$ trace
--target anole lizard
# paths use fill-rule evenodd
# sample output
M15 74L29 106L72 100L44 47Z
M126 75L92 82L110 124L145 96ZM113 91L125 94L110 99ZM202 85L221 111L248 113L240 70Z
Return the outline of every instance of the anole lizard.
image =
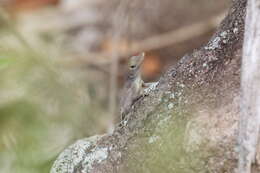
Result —
M133 56L129 59L128 68L129 71L126 79L125 86L124 86L120 102L120 110L121 118L122 120L126 117L125 116L130 110L135 101L137 100L143 95L144 91L144 87L145 85L141 77L141 66L145 56L144 52L140 54L135 56Z

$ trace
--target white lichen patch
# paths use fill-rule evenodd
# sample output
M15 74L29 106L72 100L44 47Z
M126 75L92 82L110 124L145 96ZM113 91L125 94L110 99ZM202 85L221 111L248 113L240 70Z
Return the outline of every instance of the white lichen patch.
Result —
M222 42L225 44L229 43L228 42L228 32L227 31L223 31L220 35L222 38Z
M238 32L238 28L234 28L233 31L234 34L237 34Z
M223 40L224 45L225 44L228 43L228 40Z
M151 144L155 142L159 139L159 136L152 136L148 139L148 143Z
M153 83L148 83L149 86L146 88L144 90L145 93L148 93L154 90L155 90L159 83L160 82L151 82Z
M176 94L179 98L182 94L182 92L177 92Z
M88 153L90 154L87 154L83 162L81 163L84 165L85 165L83 170L80 172L87 173L91 171L89 170L92 170L94 164L100 163L101 162L107 158L108 154L108 148L104 147L106 148L95 148L91 150L92 151Z
M72 173L80 167L81 167L81 163L88 158L90 154L91 154L91 156L92 162L88 163L91 164L95 161L99 161L107 155L107 151L103 149L93 152L95 154L90 153L86 153L90 148L94 146L98 140L102 137L102 135L98 135L92 137L80 140L70 146L62 152L54 163L50 172L51 173ZM89 171L87 171L83 173L87 173Z
M168 109L170 110L175 106L173 105L175 104L171 103L167 105Z
M126 119L122 121L122 123L125 127L127 124L128 120Z
M174 99L175 98L175 94L173 93L171 93L170 96L171 99Z
M226 31L222 31L224 32L221 32L220 36L223 38L226 38L228 33Z
M221 44L220 44L221 42L225 44L227 44L229 39L228 38L228 31L224 31L220 33L219 36L216 37L211 41L209 43L205 48L207 50L213 50L221 48Z
M186 86L183 84L179 84L180 87L183 88Z
M220 48L220 44L219 44L221 40L221 38L220 37L216 37L215 39L214 37L214 40L210 42L208 46L205 47L206 50L216 50L214 49Z

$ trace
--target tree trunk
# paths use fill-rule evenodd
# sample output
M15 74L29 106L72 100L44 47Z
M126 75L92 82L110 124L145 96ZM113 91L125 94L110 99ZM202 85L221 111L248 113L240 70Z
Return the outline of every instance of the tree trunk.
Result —
M259 135L260 119L260 92L259 88L260 84L260 75L259 71L260 67L260 7L260 0L249 0L247 6L247 13L246 20L244 41L243 54L242 77L241 85L242 89L241 111L240 124L240 135L239 140L240 144L239 163L239 173L250 173L252 164L255 160Z

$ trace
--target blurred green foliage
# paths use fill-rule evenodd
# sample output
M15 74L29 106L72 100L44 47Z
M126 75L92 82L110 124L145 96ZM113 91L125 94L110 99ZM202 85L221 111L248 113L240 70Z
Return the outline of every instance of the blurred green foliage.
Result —
M1 26L0 35L0 137L0 172L9 173L48 173L54 160L57 156L64 148L77 139L89 136L101 132L103 127L101 123L106 113L103 102L103 96L98 95L99 91L96 86L101 86L102 81L98 81L98 76L95 81L91 78L92 74L85 68L81 68L74 66L65 66L61 57L55 57L49 54L47 50L43 47L41 51L33 50L22 36L9 24L10 22L0 17ZM14 40L10 41L20 44L16 47L4 41L3 37Z

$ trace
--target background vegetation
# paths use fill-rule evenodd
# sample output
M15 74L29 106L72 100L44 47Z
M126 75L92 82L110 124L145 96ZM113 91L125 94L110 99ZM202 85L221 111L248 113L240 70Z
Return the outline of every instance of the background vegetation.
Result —
M53 161L61 149L77 139L89 136L96 133L100 133L106 128L102 126L102 116L104 119L105 109L105 105L96 86L102 85L102 82L98 80L87 80L92 74L83 67L79 68L75 68L51 53L48 52L48 48L41 47L41 50L33 49L11 25L9 20L4 19L5 25L1 28L0 59L0 161L0 172L12 172L27 173L48 172ZM8 37L9 44L3 40Z

